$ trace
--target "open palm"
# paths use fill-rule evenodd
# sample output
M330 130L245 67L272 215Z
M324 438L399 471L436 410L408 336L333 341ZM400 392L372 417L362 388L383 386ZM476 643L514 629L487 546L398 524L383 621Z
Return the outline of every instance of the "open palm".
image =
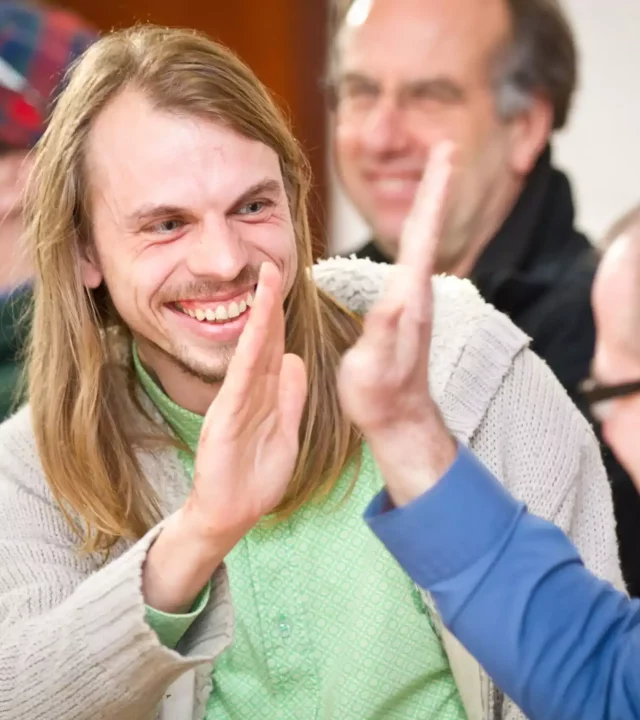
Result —
M279 273L272 264L264 264L261 270L255 302L220 391L207 412L197 454L192 503L197 506L199 515L218 533L226 531L241 537L265 515L272 511L282 497L293 473L299 450L299 428L307 391L306 371L302 359L295 355L285 353L285 324Z

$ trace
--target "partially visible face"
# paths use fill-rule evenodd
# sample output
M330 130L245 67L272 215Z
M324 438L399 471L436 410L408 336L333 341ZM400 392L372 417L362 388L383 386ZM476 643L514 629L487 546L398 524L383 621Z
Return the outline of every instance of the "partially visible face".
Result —
M632 263L640 263L640 252L631 248L632 238L622 238L615 242L605 256L598 273L593 292L593 305L596 323L597 341L592 374L599 383L611 385L640 381L640 343L637 319L640 315L640 307L634 307L633 303L639 303L640 294L635 286L639 273L632 270ZM608 401L602 423L602 429L604 438L631 476L640 492L640 443L637 438L640 425L640 393Z
M91 260L83 262L84 281L90 288L105 282L115 307L136 338L141 356L165 387L175 385L176 377L186 374L207 384L221 381L250 313L260 265L267 260L275 264L281 273L284 296L290 290L297 268L295 236L278 157L272 149L211 121L156 111L141 93L129 89L113 100L97 119L91 131L88 150L88 170L91 181L91 207L94 244Z
M23 208L23 198L27 177L33 163L32 156L23 150L15 150L0 156L0 291L15 287L26 281L32 276L33 270L31 262L23 242L24 228L22 212Z
M348 195L370 225L376 238L393 258L398 242L431 148L442 139L453 140L458 149L458 185L453 189L451 235L442 246L442 254L447 266L478 233L492 235L503 218L496 216L495 197L510 194L512 185L521 180L511 162L509 126L498 118L490 73L492 52L509 33L510 23L504 1L495 0L356 0L349 21L338 40L338 69L334 148L337 170Z
M0 217L21 216L23 196L28 175L33 163L32 156L26 151L20 150L6 152L0 159Z

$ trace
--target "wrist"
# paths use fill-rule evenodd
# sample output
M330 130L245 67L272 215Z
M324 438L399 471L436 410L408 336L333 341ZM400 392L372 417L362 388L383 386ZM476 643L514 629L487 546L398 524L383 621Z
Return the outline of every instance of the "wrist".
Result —
M183 613L188 612L194 601L220 565L233 545L229 546L220 539L204 535L191 523L183 508L168 518L161 532L149 550L143 569L142 585L145 602L149 606L166 613Z
M430 444L420 450L417 457L421 458L420 465L414 462L414 467L408 471L392 474L388 484L389 495L396 506L401 507L414 501L434 488L454 463L457 453L457 444L449 432L440 434L439 442Z
M390 429L384 436L368 439L372 452L381 469L389 496L396 507L401 507L412 502L433 488L447 472L454 462L458 452L457 443L438 414L426 422L412 424L407 422L401 427Z

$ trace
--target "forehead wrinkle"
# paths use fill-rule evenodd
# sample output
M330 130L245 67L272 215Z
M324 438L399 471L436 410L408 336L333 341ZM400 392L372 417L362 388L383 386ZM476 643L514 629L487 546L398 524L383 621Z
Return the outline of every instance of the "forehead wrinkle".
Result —
M280 164L275 152L264 144L247 138L215 122L197 116L174 114L151 108L144 98L127 97L105 110L90 133L90 156L95 182L102 191L102 200L111 204L111 212L127 216L141 206L160 205L178 207L199 212L216 204L224 210L250 186L268 174L282 181Z
M208 196L211 184L221 163L211 163L210 158L213 153L223 154L219 148L210 148L208 159L203 158L195 146L183 146L182 151L173 153L158 164L153 161L159 158L150 158L151 163L146 162L147 158L133 157L127 153L116 152L108 154L104 153L97 163L97 188L104 203L110 206L113 218L126 216L131 209L141 203L161 205L190 206L199 204L199 200ZM176 171L177 164L189 166L189 172Z

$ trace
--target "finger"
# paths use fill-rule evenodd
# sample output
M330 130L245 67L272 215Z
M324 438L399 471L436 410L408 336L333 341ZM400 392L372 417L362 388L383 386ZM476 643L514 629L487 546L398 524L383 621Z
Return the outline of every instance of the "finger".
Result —
M281 274L273 263L265 263L263 274L263 283L270 288L273 300L272 310L268 330L269 335L267 349L264 360L266 372L279 376L281 370L283 357L285 349L285 319L281 283Z
M395 362L397 345L399 321L403 311L403 305L388 306L384 304L384 296L381 301L375 305L365 317L362 334L356 345L355 350L365 352L371 365L371 369L390 366Z
M424 288L433 274L438 247L441 242L447 202L447 194L453 172L453 163L454 147L452 143L446 142L438 145L432 152L428 162L411 211L401 238L398 262L412 269L412 275L415 281L411 286Z
M230 368L234 370L253 370L258 368L261 360L264 361L265 356L264 349L268 335L268 329L274 322L273 314L275 303L273 289L271 285L267 265L263 264L260 269L256 292L247 323L239 339Z
M273 363L272 356L274 352L282 354L283 349L273 348L274 338L277 338L278 313L282 314L282 307L278 305L278 296L279 282L277 270L273 273L266 263L261 267L254 301L247 323L241 335L235 352L229 366L221 392L227 399L235 405L243 404L251 388L255 384L257 379L269 372Z
M283 356L280 376L279 393L279 405L282 428L285 435L293 440L298 438L300 425L308 391L306 368L302 359L296 355L288 353Z
M397 265L392 268L385 292L365 318L362 335L358 343L359 348L368 354L371 372L384 372L388 378L406 374L410 369L423 360L430 343L430 318L417 308L421 304L418 295L425 292L425 288L411 289L412 277L412 269L405 266Z

